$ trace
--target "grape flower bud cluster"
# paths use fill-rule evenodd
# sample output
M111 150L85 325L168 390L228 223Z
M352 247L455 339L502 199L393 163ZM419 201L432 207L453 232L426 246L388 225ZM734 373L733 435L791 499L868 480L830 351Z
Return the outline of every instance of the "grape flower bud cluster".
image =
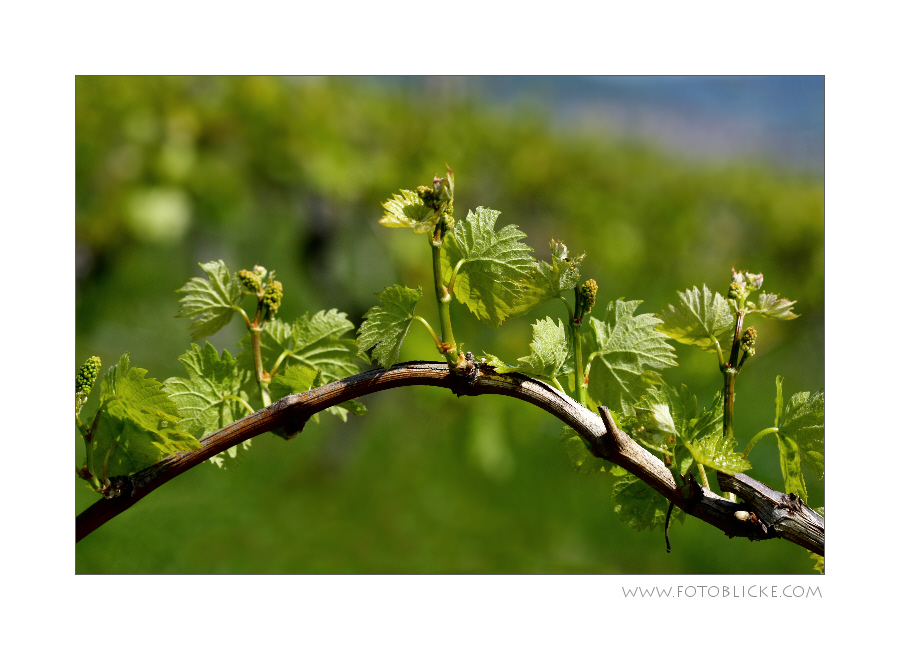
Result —
M86 402L99 374L101 366L101 361L99 357L92 356L83 363L76 375L76 417L79 413Z

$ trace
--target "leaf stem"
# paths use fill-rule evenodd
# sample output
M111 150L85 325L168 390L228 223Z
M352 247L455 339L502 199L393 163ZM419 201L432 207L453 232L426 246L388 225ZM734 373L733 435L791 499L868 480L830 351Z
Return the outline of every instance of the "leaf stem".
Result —
M236 305L232 305L232 308L240 313L244 319L245 323L246 323L247 327L252 329L252 325L250 319L246 313L241 307Z
M260 390L263 406L268 407L272 402L268 391L268 387L271 378L264 368L263 363L261 350L260 335L262 331L262 326L250 326L251 339L256 376Z
M455 283L458 273L461 267L467 260L462 258L456 265L452 272L450 280L448 286L448 292L451 297L454 291Z
M432 240L430 241L435 292L440 320L441 332L441 340L439 347L451 368L456 368L459 364L460 355L453 335L450 314L450 307L451 295L441 281L441 251L444 237L443 220L436 227Z
M763 430L757 433L750 441L746 447L743 453L743 457L746 459L754 446L766 435L770 433L777 432L779 431L778 427L771 427Z
M586 405L585 375L582 348L582 343L580 333L582 322L582 315L583 309L581 293L577 284L575 290L575 307L573 311L565 300L563 300L569 313L570 320L569 320L575 363L575 388L577 401L582 405Z
M434 331L428 322L422 317L418 315L414 315L412 319L417 320L423 324L427 329L431 335L435 342L435 343L439 350L441 349L441 340Z
M223 399L229 399L233 400L237 402L241 405L250 413L256 412L251 405L244 400L238 396L230 394L225 395Z
M710 486L705 471L703 464L697 463L696 467L700 476L702 484L705 488L709 490Z
M723 417L723 436L734 437L734 414L735 382L738 371L737 360L740 347L740 339L745 312L738 310L736 314L732 347L729 361L722 369L724 380L723 396L724 400Z

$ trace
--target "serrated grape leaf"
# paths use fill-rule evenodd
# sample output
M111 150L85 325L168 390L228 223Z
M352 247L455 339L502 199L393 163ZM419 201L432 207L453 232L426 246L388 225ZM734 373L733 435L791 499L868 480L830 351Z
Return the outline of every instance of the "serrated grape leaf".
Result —
M508 225L495 232L494 227L500 212L480 207L474 213L470 211L464 222L457 222L454 229L447 234L443 247L445 253L442 257L442 275L444 283L449 285L453 270L462 262L455 280L453 292L457 299L482 321L496 329L514 310L514 304L523 297L523 284L534 270L534 263L531 248L519 241L525 234L513 225Z
M340 338L341 335L355 328L347 318L346 314L334 309L327 311L320 311L310 318L305 314L297 319L292 326L293 347L290 358L307 366L320 370L322 385L357 373L359 369L355 362L357 351L356 340Z
M560 319L555 324L549 316L542 320L538 320L533 326L533 338L530 344L531 354L518 359L517 371L535 376L552 378L565 375L573 369L565 367L571 358L566 333L566 329Z
M688 428L682 431L682 438L688 441L705 438L712 435L723 433L724 400L722 391L717 391L714 396L711 408L704 408L698 416L690 421Z
M249 396L241 389L246 373L238 367L237 362L228 351L223 351L221 358L213 345L207 341L203 348L192 342L191 349L179 357L188 374L188 378L174 377L166 380L163 388L177 406L183 419L179 425L199 439L228 425L248 414L246 408L229 396L238 397L246 402Z
M181 418L177 406L162 389L162 384L154 379L146 378L147 370L139 368L129 368L130 359L128 353L124 353L117 365L109 370L101 385L101 403L108 402L107 411L117 417L132 420L141 427L152 430L163 428L169 428L179 422Z
M824 574L824 557L820 555L814 553L810 553L810 558L815 561L813 568L813 570L819 572L820 574Z
M694 461L694 457L683 443L715 436L723 436L723 425L724 403L722 391L716 391L710 408L703 408L699 415L690 419L685 426L679 426L679 439L673 454L675 463L678 473L682 475L686 474Z
M804 500L808 500L808 495L804 479L802 474L800 453L796 442L792 439L776 434L780 459L780 464L785 483L785 493L795 493Z
M222 260L199 264L209 279L194 277L176 291L187 294L180 299L180 307L176 317L191 318L193 322L190 327L193 340L211 336L230 322L235 312L234 306L238 304L242 296L242 286L238 277L231 275Z
M320 379L323 385L356 373L359 367L354 363L357 353L356 340L340 338L342 334L355 328L344 314L332 309L326 312L321 310L311 317L306 313L290 325L276 318L268 322L260 336L260 345L264 367L270 369L283 353L288 365L299 364L322 372ZM238 361L251 372L254 367L251 337L248 332L241 341L242 352Z
M270 394L275 401L292 394L304 393L317 386L322 384L319 371L298 365L293 365L273 377L270 384ZM326 410L338 416L345 420L348 412L358 416L366 414L368 409L361 403L356 400L349 400ZM318 424L318 414L314 414L311 419Z
M606 315L603 322L591 316L590 326L583 335L583 353L590 361L587 389L588 400L592 409L602 404L627 416L633 413L633 405L648 384L643 377L646 370L653 372L677 365L673 348L665 340L665 336L655 329L660 322L658 318L650 314L633 315L641 301L627 301L617 300L608 304Z
M796 444L797 452L802 463L821 481L824 476L824 392L819 391L812 395L808 392L804 392L793 395L785 407L781 425L778 432L779 437L789 438Z
M597 472L611 472L619 467L604 459L593 456L587 444L571 427L564 425L561 435L561 441L565 449L570 462L575 471L580 474L589 474Z
M757 313L763 317L781 320L791 320L800 316L791 311L792 307L797 302L786 299L779 299L777 294L766 294L764 293L759 295L755 308L748 310L748 313Z
M685 441L684 445L697 463L727 474L732 475L751 469L751 465L742 455L733 451L736 442L735 438L724 436L718 431L703 438L697 439L692 443Z
M388 227L408 227L420 234L433 232L436 225L441 216L441 212L429 208L416 193L402 188L399 195L393 195L393 197L382 204L385 212L379 223Z
M100 392L101 408L97 415L96 429L93 437L95 470L101 477L131 474L147 467L168 455L199 448L198 440L178 426L180 418L177 406L161 388L162 384L145 376L148 370L129 367L130 359L127 353L122 355L117 365L109 370L102 383Z
M394 285L375 295L384 305L371 307L364 315L364 321L359 329L357 342L360 356L373 347L372 360L385 368L389 368L398 362L400 348L412 322L416 305L423 295L421 287L414 289L398 285Z
M616 504L614 510L619 514L621 522L639 531L665 525L666 514L669 507L669 502L655 490L633 475L629 474L617 479L612 488L612 497ZM677 506L673 508L672 518L684 523L685 513Z
M272 377L269 387L271 396L273 400L279 400L288 395L298 393L303 393L309 390L315 383L319 375L319 371L313 368L297 365L293 365Z
M541 260L534 263L534 268L531 274L522 282L522 295L515 300L509 317L520 316L553 299L562 297L563 292L568 291L576 286L580 276L580 265L584 258L584 254L574 257L569 257L567 248L561 243L551 241L551 263Z
M498 374L505 374L518 371L516 367L507 364L494 355L487 353L482 353L486 356L480 357L480 362L493 367L494 371Z
M366 406L362 403L356 400L348 400L348 401L341 403L340 407L348 412L353 414L357 416L361 416L367 414L367 410Z
M680 392L673 387L666 385L648 388L634 405L633 428L626 429L635 439L656 449L669 450L674 447L676 440L689 425L690 421L696 414L696 397L682 384Z
M657 327L658 331L681 343L697 346L706 351L714 351L724 343L728 347L734 320L733 315L726 299L719 294L711 291L704 285L702 290L695 287L684 292L678 292L680 306L667 305L659 315L663 323Z

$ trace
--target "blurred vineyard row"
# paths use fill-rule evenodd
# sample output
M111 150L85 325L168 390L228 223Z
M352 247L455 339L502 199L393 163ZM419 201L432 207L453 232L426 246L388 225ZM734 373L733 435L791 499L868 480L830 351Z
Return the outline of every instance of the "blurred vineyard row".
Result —
M222 258L233 271L259 264L276 270L286 290L281 315L288 321L305 312L337 307L358 326L376 293L392 283L429 287L430 259L422 237L378 226L382 201L398 190L426 183L448 164L455 170L457 218L481 204L501 211L500 224L517 223L540 258L549 259L548 240L561 238L574 253L587 252L583 272L599 282L597 317L610 299L643 299L645 311L658 311L682 289L703 284L725 293L732 266L766 274L764 288L797 301L798 320L759 324L758 354L743 371L738 386L738 437L743 441L772 422L775 375L784 374L787 394L824 387L824 192L822 179L750 161L700 162L593 130L555 127L538 102L520 109L494 107L439 81L401 89L358 78L80 77L76 84L76 363L97 353L108 367L126 350L134 363L161 380L182 372L176 357L190 345L185 322L175 319L178 286L201 272L196 263ZM708 539L712 550L659 556L656 533L634 533L615 523L607 476L576 477L566 466L555 421L519 405L489 399L463 400L419 389L371 398L369 415L345 425L327 420L286 453L283 441L259 440L246 462L229 475L206 466L164 488L78 545L78 571L163 572L729 572L808 572L805 554L784 544L755 545L750 564L735 567L726 541L693 522L684 526L684 538ZM545 315L563 317L564 308L549 306L493 332L454 306L456 337L477 353L485 349L511 362L527 353L532 321ZM720 384L713 356L678 348L680 367L665 375L670 383L686 382L705 404ZM512 530L525 526L538 544L506 556L486 532L499 520ZM635 537L656 559L609 563L620 540ZM233 522L216 562L205 556L203 525L220 527ZM755 465L753 475L781 487L774 441ZM348 534L364 539L331 561L315 561L317 550ZM428 335L412 335L401 359L437 358ZM191 549L156 534L152 552L141 540L161 526L175 527ZM271 550L299 536L317 547L283 556ZM240 328L235 322L212 340L235 353ZM309 519L303 533L281 528L286 509ZM244 505L211 505L210 489ZM436 323L433 300L422 300L418 313ZM814 507L823 504L822 485L808 480ZM250 559L240 549L267 550L271 563ZM547 550L561 539L570 550L563 560ZM80 511L94 498L79 485L76 506ZM470 548L472 560L441 552L450 548ZM420 499L404 494L414 475ZM445 408L454 415L437 422L433 412ZM126 542L133 547L129 554L108 553Z

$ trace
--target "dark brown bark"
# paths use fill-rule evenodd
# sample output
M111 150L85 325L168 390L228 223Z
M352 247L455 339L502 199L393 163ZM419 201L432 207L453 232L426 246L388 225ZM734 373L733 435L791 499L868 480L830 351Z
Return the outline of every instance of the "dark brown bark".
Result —
M116 495L97 502L76 517L76 542L168 481L222 451L265 432L277 430L288 436L298 433L313 414L345 401L376 392L411 385L430 385L449 389L459 395L502 394L534 404L573 428L587 443L594 454L625 468L687 513L715 526L730 536L764 539L781 537L824 556L824 519L793 495L784 495L742 474L732 477L719 474L720 487L745 499L746 504L735 504L694 482L686 488L679 488L670 470L657 458L615 427L606 411L595 414L567 396L539 381L519 374L496 374L488 367L469 377L451 371L446 363L408 362L359 374L301 394L291 395L206 437L200 449L168 457L149 468L128 477L118 477L113 481Z

